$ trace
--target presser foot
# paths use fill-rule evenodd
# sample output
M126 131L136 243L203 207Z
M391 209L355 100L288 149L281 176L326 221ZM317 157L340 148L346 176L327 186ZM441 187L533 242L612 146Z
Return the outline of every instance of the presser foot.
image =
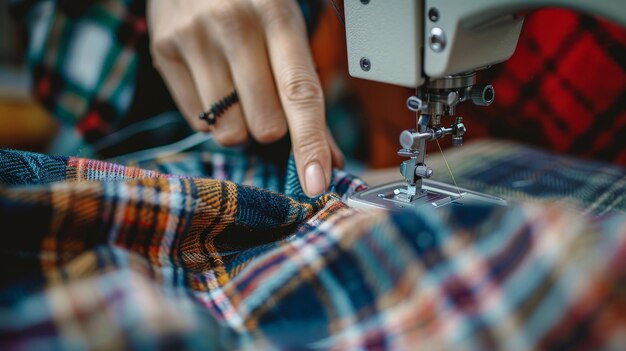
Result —
M406 192L399 189L406 189L407 185L404 181L398 181L379 186L373 187L361 192L353 194L348 200L348 205L352 207L365 209L368 208L380 208L390 210L401 210L409 208L417 208L423 206L429 206L437 208L452 204L457 205L463 205L478 204L507 206L507 202L502 198L462 188L458 188L452 185L431 180L423 179L421 191L415 196L407 196Z

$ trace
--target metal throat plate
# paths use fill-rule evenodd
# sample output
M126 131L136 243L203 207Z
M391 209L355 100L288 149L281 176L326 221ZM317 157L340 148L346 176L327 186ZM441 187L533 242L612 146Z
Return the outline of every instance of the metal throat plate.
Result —
M409 202L404 198L402 194L396 195L394 192L395 189L406 187L406 183L402 181L398 181L379 186L373 187L361 192L353 194L348 200L348 205L357 208L380 208L390 210L402 210L408 208L415 208L423 206L431 206L437 208L451 204L458 205L481 204L507 206L506 200L502 198L462 188L457 188L452 185L435 181L424 179L422 185L423 195Z

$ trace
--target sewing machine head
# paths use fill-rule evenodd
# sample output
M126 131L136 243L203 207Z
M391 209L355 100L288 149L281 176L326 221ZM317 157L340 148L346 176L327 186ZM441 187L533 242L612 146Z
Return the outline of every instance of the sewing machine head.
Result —
M344 0L349 72L352 76L416 89L415 95L408 98L406 107L416 112L416 123L414 127L401 132L398 155L407 158L399 167L404 180L367 190L352 197L349 202L353 206L395 209L428 204L437 207L452 203L474 202L507 205L504 199L429 180L433 172L425 163L427 141L434 141L450 135L454 145L461 145L466 129L463 118L455 114L455 105L470 100L476 105L488 106L495 100L495 89L490 85L477 85L475 72L508 59L514 53L524 19L519 13L543 6L564 6L599 15L626 24L626 13L620 0L593 1L589 0L472 0Z

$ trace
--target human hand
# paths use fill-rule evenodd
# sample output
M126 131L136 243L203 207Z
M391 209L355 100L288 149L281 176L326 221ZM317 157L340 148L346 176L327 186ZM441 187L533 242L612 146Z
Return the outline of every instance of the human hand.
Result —
M289 130L300 181L306 194L312 196L322 193L329 186L332 164L342 167L343 157L326 127L323 93L309 47L304 19L295 0L161 0L148 2L147 14L153 63L164 79L179 108L193 129L212 133L218 143L228 146L245 142L250 136L259 142L266 143L277 141ZM198 117L200 113L231 93L236 88L241 103L233 105L210 126Z

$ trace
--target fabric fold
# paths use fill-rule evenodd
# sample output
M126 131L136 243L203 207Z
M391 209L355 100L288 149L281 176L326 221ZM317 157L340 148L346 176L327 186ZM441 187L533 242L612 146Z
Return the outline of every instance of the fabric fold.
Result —
M611 349L621 345L626 328L623 289L626 279L626 215L616 210L593 216L552 204L510 202L510 206L450 206L389 213L381 210L355 210L342 201L342 197L365 186L362 181L336 170L330 192L312 200L301 196L290 159L282 181L264 182L279 185L280 192L222 179L183 176L85 159L55 158L14 151L3 151L6 162L0 163L4 184L0 186L0 267L0 349L158 349L162 348L187 349L467 349ZM210 174L251 174L244 169L256 164L265 171L272 169L250 161L237 163L213 153ZM45 173L49 164L56 173Z

